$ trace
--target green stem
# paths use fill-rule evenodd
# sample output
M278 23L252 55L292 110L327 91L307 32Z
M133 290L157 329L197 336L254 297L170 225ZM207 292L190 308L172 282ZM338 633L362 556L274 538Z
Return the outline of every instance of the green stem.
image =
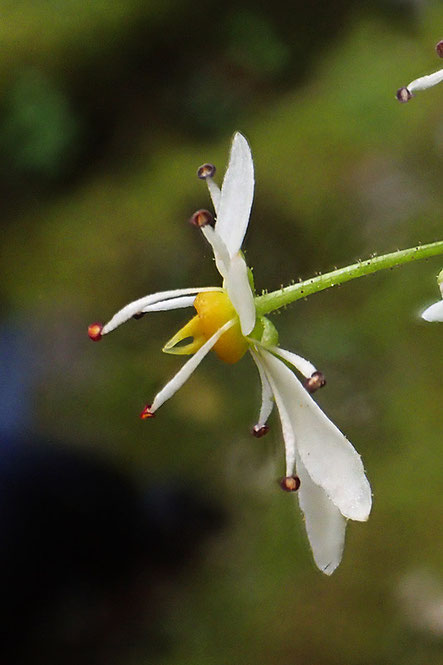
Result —
M258 315L264 315L307 296L323 290L381 270L395 267L407 263L443 254L443 240L429 244L415 247L364 260L357 263L283 288L277 291L263 294L255 299L256 310Z

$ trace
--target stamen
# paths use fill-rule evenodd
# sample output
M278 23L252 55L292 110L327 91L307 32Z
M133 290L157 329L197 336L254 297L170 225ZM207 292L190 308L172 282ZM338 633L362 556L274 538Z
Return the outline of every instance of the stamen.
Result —
M88 335L91 340L96 342L101 340L102 336L103 324L97 322L90 325L89 324L88 331Z
M202 228L208 225L215 227L215 221L213 216L208 210L202 209L195 212L189 220L191 224L199 228Z
M279 481L280 486L284 491L289 492L296 492L299 488L301 483L300 478L296 475L292 476L288 476L283 478Z
M435 48L437 55L441 58L443 58L443 40L441 40L436 44Z
M409 91L407 87L402 87L397 90L396 97L399 102L404 103L408 102L413 96L411 92Z
M322 372L315 371L310 378L306 379L303 385L306 389L311 394L315 392L326 385L326 380Z
M138 320L144 317L146 313L147 312L138 312L132 316L133 319Z
M212 178L216 171L216 166L210 163L206 163L204 164L198 168L197 174L198 178L204 180L208 178Z
M216 212L217 213L220 201L221 194L220 189L216 183L212 179L216 171L216 167L210 163L206 163L199 167L197 172L197 176L201 179L206 181L207 186Z
M257 424L252 428L251 433L255 438L260 438L267 434L269 430L269 426L266 424L263 425Z
M155 417L155 412L154 414L151 410L151 404L146 404L146 405L140 415L140 418L144 420L146 419Z

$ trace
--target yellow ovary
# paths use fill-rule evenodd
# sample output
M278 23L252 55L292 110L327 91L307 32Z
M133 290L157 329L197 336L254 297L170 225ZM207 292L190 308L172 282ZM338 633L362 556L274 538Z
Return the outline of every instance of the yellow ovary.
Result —
M227 363L232 364L240 360L248 349L248 342L241 332L240 323L236 312L225 292L213 291L215 292L205 292L198 294L194 302L194 306L198 314L194 317L170 339L163 349L167 353L183 355L193 354L225 324L232 319L236 319L234 325L219 338L213 349L220 359ZM192 338L189 342L180 345L180 342Z
M213 349L220 359L227 363L232 364L241 359L248 349L248 342L242 334L237 314L228 297L225 292L205 292L197 295L194 306L197 311L202 333L205 339L209 339L220 327L233 318L237 318L235 324L225 333L222 336L214 346Z

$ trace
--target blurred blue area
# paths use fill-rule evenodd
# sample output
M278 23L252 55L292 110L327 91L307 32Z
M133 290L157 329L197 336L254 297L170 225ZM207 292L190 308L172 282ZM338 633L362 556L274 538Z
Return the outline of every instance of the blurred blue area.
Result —
M0 354L1 362L0 385L0 437L3 446L28 430L34 414L33 391L33 384L36 378L35 363L35 356L32 347L32 343L28 335L19 325L17 321L4 321L0 327Z

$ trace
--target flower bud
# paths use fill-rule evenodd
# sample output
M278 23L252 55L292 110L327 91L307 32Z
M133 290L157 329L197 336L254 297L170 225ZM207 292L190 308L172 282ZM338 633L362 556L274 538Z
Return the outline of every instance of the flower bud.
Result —
M252 428L251 433L255 438L260 438L267 434L269 430L269 426L266 424L263 425L257 424Z
M189 220L191 224L199 228L209 225L213 227L215 226L215 221L213 216L208 210L202 209L195 212Z
M312 394L318 390L326 385L326 381L324 376L322 372L316 371L310 377L304 381L304 386L308 392Z
M204 180L209 177L213 177L216 171L216 167L213 164L209 163L205 163L198 168L197 174L198 178Z
M146 419L155 417L155 412L154 414L151 410L151 404L146 404L146 405L140 415L140 418L144 420Z
M280 481L280 486L284 491L289 492L296 492L299 488L301 483L300 478L296 475L292 476L283 477Z
M437 55L441 58L443 58L443 40L441 40L436 44L435 48Z
M408 102L413 96L411 92L409 91L407 87L402 87L397 90L396 97L399 102L404 103Z
M102 336L103 324L96 322L88 326L88 335L91 340L96 342L101 340Z

